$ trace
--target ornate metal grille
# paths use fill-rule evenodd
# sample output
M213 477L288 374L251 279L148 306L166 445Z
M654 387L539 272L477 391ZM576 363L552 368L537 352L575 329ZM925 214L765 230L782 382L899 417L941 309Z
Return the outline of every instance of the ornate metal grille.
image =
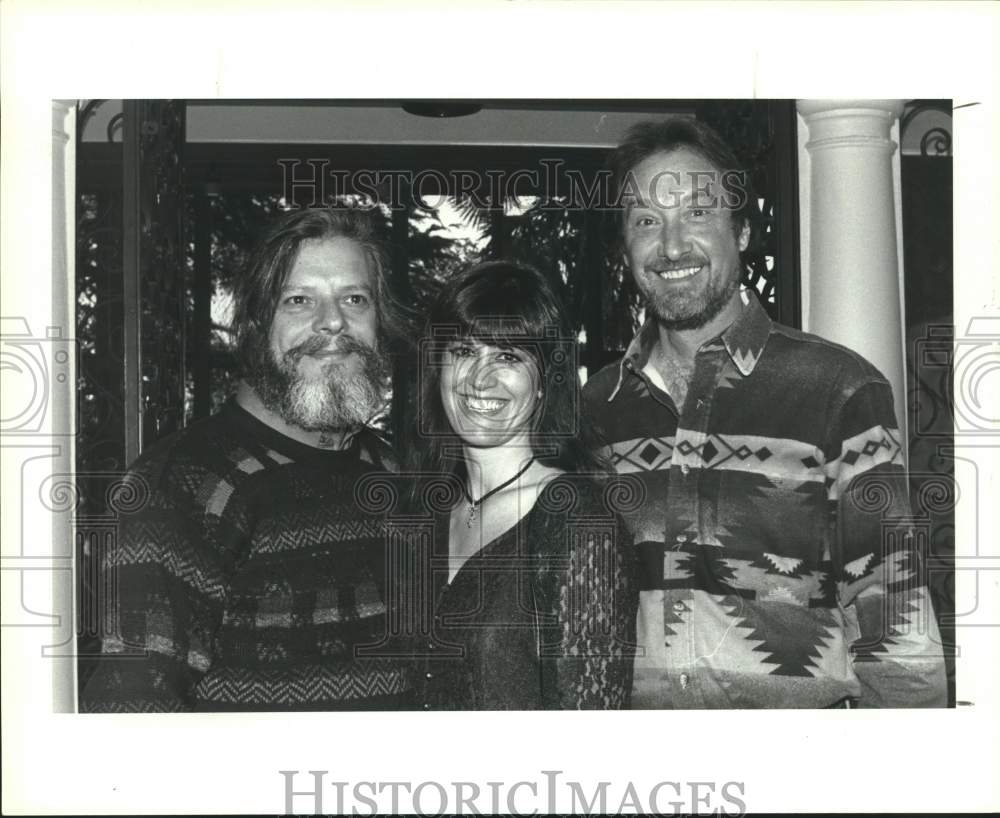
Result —
M105 622L102 612L114 609L114 578L101 574L102 554L115 547L116 492L109 491L144 444L182 425L184 404L184 311L186 296L182 195L182 147L184 139L184 104L180 102L124 102L123 113L112 118L107 127L107 143L85 143L82 139L87 123L105 101L94 100L78 112L77 307L77 336L81 350L78 386L79 435L76 464L76 483L79 500L74 516L77 556L77 649L81 658L79 680L83 686L91 673L87 658L96 652ZM114 141L121 125L123 140Z
M125 186L124 238L127 280L134 275L139 303L126 304L127 311L138 308L141 358L140 365L140 447L184 426L184 356L187 293L184 219L183 158L185 107L183 102L126 101L124 110ZM126 381L126 390L136 387Z
M749 169L753 188L757 198L757 222L753 240L744 257L744 282L759 294L762 304L774 320L796 327L801 325L799 296L797 154L795 109L793 101L718 100L702 102L697 107L697 116L719 132Z
M83 474L124 468L123 331L123 314L121 260L121 192L112 190L85 190L80 191L77 224L77 337L80 349L78 381L78 421L80 432L77 445L77 470Z

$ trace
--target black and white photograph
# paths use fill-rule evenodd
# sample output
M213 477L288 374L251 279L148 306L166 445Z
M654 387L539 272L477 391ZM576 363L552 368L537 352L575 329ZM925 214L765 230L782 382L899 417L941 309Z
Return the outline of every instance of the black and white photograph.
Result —
M281 20L312 21L316 42L265 47L280 17L267 10L115 14L53 18L18 3L5 9L3 102L3 661L5 813L654 814L995 809L997 577L992 497L1000 327L992 260L994 97L988 75L996 15L959 2L953 19L925 5L921 18L973 36L985 47L926 52L934 38L915 22L892 57L916 79L864 81L870 48L842 56L816 27L848 32L868 46L893 28L854 9L789 4L783 18L754 3L581 5L577 73L552 28L559 3L492 4L452 14L447 42L412 8L299 9ZM668 21L715 42L723 58L701 76L695 41L666 46ZM143 39L191 57L176 75L141 50ZM503 38L533 25L558 62ZM771 53L740 40L738 24L789 41ZM369 50L346 33L362 21L380 31ZM45 791L37 782L67 776L72 795ZM92 44L69 43L66 24L76 19ZM81 78L71 77L69 55L85 55ZM496 23L489 39L460 27ZM943 80L927 64L952 58ZM225 48L208 33L229 28Z

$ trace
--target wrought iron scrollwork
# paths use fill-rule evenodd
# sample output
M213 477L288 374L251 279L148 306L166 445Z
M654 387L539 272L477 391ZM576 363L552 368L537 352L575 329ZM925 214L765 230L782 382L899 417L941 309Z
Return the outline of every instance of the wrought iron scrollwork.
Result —
M952 113L952 107L951 100L912 100L907 104L906 109L900 121L900 132L901 140L921 116L929 111L935 111L947 115L950 120ZM921 156L951 156L952 146L952 135L950 129L940 125L934 125L926 130L921 136L919 144Z
M921 154L922 156L934 155L939 156L944 155L951 156L951 135L946 129L937 127L929 129L922 137L920 142Z

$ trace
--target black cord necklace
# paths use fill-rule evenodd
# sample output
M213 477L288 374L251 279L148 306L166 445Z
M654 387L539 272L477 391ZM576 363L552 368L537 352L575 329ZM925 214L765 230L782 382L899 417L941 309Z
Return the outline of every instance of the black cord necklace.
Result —
M526 472L534 462L536 458L532 457L521 469L505 482L497 486L485 494L477 500L474 500L463 482L462 487L462 492L468 504L468 514L467 527L471 528L476 516L478 509L487 499L513 483Z

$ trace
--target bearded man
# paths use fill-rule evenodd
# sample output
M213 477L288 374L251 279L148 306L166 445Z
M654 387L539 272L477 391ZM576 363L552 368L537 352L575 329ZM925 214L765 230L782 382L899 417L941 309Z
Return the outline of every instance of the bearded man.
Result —
M384 408L388 373L386 341L400 334L400 320L387 289L385 255L369 213L356 207L297 211L279 220L252 254L235 291L234 327L243 377L236 394L216 415L194 424L146 450L129 471L134 490L146 498L138 512L123 515L107 569L118 590L118 603L107 624L98 666L81 697L81 709L94 712L205 710L390 710L409 706L408 681L403 669L388 657L361 658L354 648L379 642L385 631L384 521L358 509L353 492L359 478L392 465L388 446L366 425Z

